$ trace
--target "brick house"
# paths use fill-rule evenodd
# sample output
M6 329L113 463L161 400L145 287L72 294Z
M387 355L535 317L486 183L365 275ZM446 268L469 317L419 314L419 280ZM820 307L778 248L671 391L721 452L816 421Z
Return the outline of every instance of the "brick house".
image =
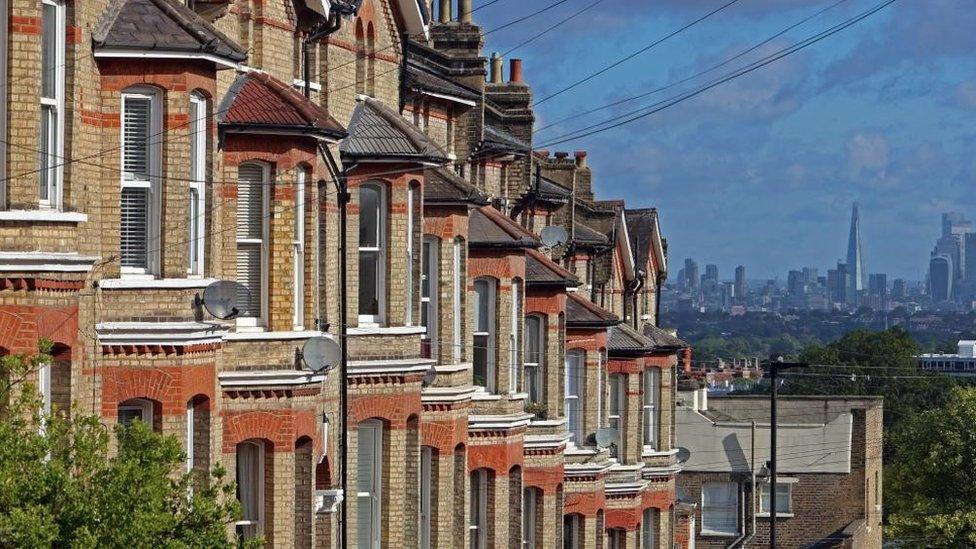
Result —
M880 548L882 540L882 399L878 397L789 396L779 398L777 506L777 544L790 547L831 547ZM681 501L675 537L685 548L693 535L695 547L764 546L769 544L770 481L762 475L769 456L769 409L767 397L711 396L694 381L683 381L678 404L678 444L690 453L677 482Z
M343 3L308 0L92 0L0 0L3 93L0 201L0 353L34 352L39 337L55 341L54 361L36 375L46 401L56 409L99 414L107 424L141 420L186 442L187 468L200 474L219 462L235 477L244 513L236 532L264 538L269 546L334 547L341 527L357 547L668 547L675 523L674 370L684 344L657 328L657 291L668 270L657 212L596 200L585 153L532 153L532 95L517 59L504 80L502 59L484 57L482 30L473 22L471 1L365 0L354 14L341 17L329 9ZM305 371L298 353L308 338L339 336L338 255L344 249L348 262L349 417L338 418L339 374ZM212 317L200 299L217 280L235 280L249 291L237 298L240 315L229 321ZM348 239L338 242L337 168L349 179ZM348 421L349 494L339 492L339 430ZM565 227L569 241L550 249L541 245L540 231L549 224ZM335 31L314 43L305 38L331 23ZM596 432L613 428L613 443L597 444ZM349 524L337 523L340 505L347 505Z

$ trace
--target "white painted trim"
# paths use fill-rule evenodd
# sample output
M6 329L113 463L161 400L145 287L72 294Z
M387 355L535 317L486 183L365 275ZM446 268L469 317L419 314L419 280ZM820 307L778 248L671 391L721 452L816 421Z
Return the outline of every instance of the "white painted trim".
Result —
M0 272L89 272L93 266L100 258L93 256L81 256L76 253L16 252L0 252Z
M529 426L532 417L530 414L520 413L515 414L499 415L477 415L473 414L468 416L468 430L478 430L509 429Z
M351 337L362 336L379 336L402 335L422 335L426 333L426 328L422 326L362 326L358 327L350 327L347 332L347 336Z
M218 380L222 388L237 387L274 386L302 386L320 383L326 379L326 374L313 374L306 371L278 370L270 371L234 371L222 372L218 374Z
M469 361L465 363L451 364L441 364L435 365L435 369L438 374L449 374L462 372L468 370L472 369L472 365Z
M642 452L642 458L646 458L667 457L678 454L678 449L676 448L666 451L657 451L647 446L644 446Z
M321 84L317 82L309 82L309 89L317 92L321 92L322 88ZM293 81L293 86L300 89L304 89L305 85L305 81L301 79L295 78Z
M474 101L461 98L452 95L426 91L420 91L420 94L427 96L445 100L472 107L476 105Z
M595 464L591 463L566 463L564 466L564 477L583 476L588 476L595 475L607 472L611 468L608 462Z
M52 209L39 209L35 210L10 210L0 211L0 221L13 221L65 223L80 223L88 221L88 215L80 212L68 212Z
M606 482L604 488L604 492L608 495L614 494L613 495L636 494L643 490L647 486L647 482L632 482L618 483Z
M527 449L533 449L556 448L563 446L568 442L568 435L554 434L556 435L525 435L524 440L523 447Z
M248 331L244 332L238 331L228 333L223 337L227 341L251 341L274 340L294 340L307 339L320 336L330 337L329 335L319 331Z
M99 344L116 345L176 345L180 346L193 344L218 343L222 341L227 328L218 324L191 322L104 322L96 325L96 333Z
M220 57L211 54L160 50L147 51L135 49L120 49L116 50L100 50L93 53L94 58L127 58L150 59L182 59L203 60L210 61L222 67L239 70L243 70L244 66L239 63L234 63Z
M531 427L536 428L557 428L566 424L567 420L564 416L556 419L542 420L536 420L534 419L531 423Z
M156 290L161 289L192 289L205 288L218 280L214 278L170 278L164 279L142 278L130 278L109 279L104 279L99 282L99 286L104 290L150 289Z
M422 403L438 404L463 402L470 400L471 396L474 392L474 388L469 386L462 386L458 387L429 387L422 390L421 399Z
M436 361L429 359L392 359L390 360L381 359L377 360L368 360L350 361L348 365L350 375L379 374L395 374L427 372Z

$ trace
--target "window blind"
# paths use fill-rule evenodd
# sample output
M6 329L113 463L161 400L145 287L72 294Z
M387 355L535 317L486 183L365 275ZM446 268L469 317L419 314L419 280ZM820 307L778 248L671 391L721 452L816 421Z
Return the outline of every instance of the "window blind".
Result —
M262 305L263 301L262 297L264 281L264 274L265 226L264 219L266 207L265 200L265 170L263 166L255 164L243 164L239 168L237 215L237 281L250 291L246 299L239 300L246 306L245 317L259 317L263 315Z
M150 172L150 151L151 111L151 101L150 97L128 96L124 101L123 148L123 178L127 181L149 182Z

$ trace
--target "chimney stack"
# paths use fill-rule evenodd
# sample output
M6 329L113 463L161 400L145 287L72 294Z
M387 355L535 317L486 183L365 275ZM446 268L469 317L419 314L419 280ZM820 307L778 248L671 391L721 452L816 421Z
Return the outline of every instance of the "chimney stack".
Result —
M538 157L548 159L551 151L544 149L541 150L539 150L535 151L535 152Z
M555 158L559 160L562 160L568 158L568 153L566 152L559 151L555 152Z
M510 83L522 83L522 59L510 59Z
M494 84L501 84L503 81L503 58L496 52L494 52L491 57L491 73L490 82Z
M463 23L472 23L472 0L459 0L459 21Z
M587 167L587 151L576 151L574 154L576 162L577 167L582 169Z
M442 23L447 23L451 22L452 18L451 10L452 0L440 0L439 7L439 21Z

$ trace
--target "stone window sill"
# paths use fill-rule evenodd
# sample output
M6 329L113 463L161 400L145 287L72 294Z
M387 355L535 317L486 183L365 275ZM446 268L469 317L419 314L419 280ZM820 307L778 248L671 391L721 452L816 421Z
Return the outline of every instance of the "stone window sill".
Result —
M88 218L87 214L76 212L68 212L52 209L39 209L37 210L0 210L0 221L16 221L39 222L66 223L78 223L87 222Z

